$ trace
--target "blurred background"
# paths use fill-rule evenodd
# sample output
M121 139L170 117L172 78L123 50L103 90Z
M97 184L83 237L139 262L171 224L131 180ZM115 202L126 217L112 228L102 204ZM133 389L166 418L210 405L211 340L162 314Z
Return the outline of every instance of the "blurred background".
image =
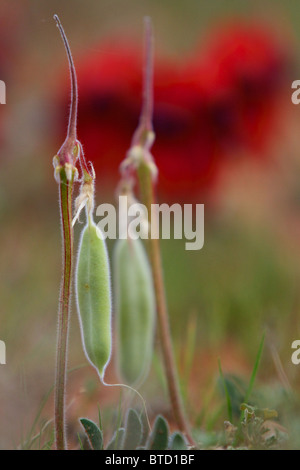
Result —
M0 8L0 79L6 83L6 105L0 105L0 338L7 346L7 364L0 366L0 448L15 448L25 443L35 418L37 422L32 434L38 432L40 423L52 419L58 294L61 274L61 247L57 187L53 174L52 159L63 142L67 126L70 93L68 69L64 48L53 18L54 12L59 15L70 43L78 75L79 91L78 136L97 173L96 204L113 201L119 176L118 167L130 145L131 137L137 125L140 110L143 48L143 16L151 16L155 32L154 123L157 138L152 150L159 170L158 197L160 202L205 203L205 243L202 251L184 251L184 240L162 241L165 277L174 345L186 406L200 432L208 434L222 427L225 417L224 402L218 382L218 356L231 384L248 382L263 332L268 334L257 383L260 403L265 407L278 407L280 423L294 430L300 428L296 412L290 420L291 406L285 395L292 389L297 396L300 384L300 368L291 363L291 342L299 338L300 230L300 109L291 102L292 82L300 78L300 7L298 1L234 0L208 2L204 0L135 0L120 2L116 0L58 0L2 0ZM76 311L73 305L70 338L69 369L68 396L69 432L74 438L79 430L78 417L83 415L95 419L99 402L105 425L109 428L119 396L119 390L107 392L87 364L82 351ZM153 415L159 411L169 417L168 400L158 352L154 358L151 376L142 389ZM108 369L109 381L115 380L113 360ZM41 416L38 409L48 393ZM75 234L77 242L81 227L77 225Z

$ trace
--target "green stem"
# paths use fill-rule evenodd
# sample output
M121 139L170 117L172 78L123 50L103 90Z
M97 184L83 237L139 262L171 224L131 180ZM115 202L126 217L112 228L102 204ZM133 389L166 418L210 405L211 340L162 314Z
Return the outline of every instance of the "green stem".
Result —
M166 375L171 404L175 420L181 432L185 433L191 445L195 444L186 419L179 390L175 361L172 345L170 327L169 323L163 275L161 256L160 243L159 239L149 237L149 257L152 270L153 279L156 297L156 301L158 320L160 332L162 350ZM155 202L155 198L151 170L146 162L141 162L138 169L138 176L142 202L147 207L148 213L148 219L150 223L154 223L154 220L151 221L151 207Z
M59 185L59 197L61 218L62 236L63 254L62 277L59 303L58 320L57 356L56 367L55 396L55 441L57 450L66 450L67 444L65 433L65 398L66 380L67 358L68 336L70 309L71 286L73 266L73 240L72 217L72 200L73 180L67 181L65 170L62 168L60 172L61 181Z

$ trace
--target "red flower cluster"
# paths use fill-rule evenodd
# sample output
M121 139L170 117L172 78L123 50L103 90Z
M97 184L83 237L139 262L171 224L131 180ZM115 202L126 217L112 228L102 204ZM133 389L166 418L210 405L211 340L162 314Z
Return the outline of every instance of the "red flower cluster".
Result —
M273 34L257 26L231 24L218 30L206 43L199 46L188 60L179 65L166 60L156 60L154 71L154 128L157 138L152 150L159 170L160 189L170 198L175 197L184 199L206 191L211 188L224 162L241 148L261 154L272 133L274 121L278 113L283 87L288 85L291 62L286 47L279 43ZM77 65L79 94L78 136L83 143L87 159L94 162L99 181L110 177L115 184L118 178L118 166L125 155L138 122L141 106L142 72L141 45L133 46L120 42L120 46L107 48L102 44L99 49Z

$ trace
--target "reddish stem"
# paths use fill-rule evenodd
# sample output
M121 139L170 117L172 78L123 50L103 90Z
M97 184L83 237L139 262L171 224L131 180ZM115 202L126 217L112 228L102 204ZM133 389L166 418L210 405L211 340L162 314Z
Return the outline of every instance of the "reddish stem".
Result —
M70 310L71 288L73 265L73 240L72 217L72 198L74 178L76 169L75 164L80 150L76 135L76 128L78 99L77 82L75 69L69 45L61 23L57 15L53 15L55 20L61 34L65 47L69 64L71 84L71 102L67 135L66 139L58 153L59 161L58 169L59 173L59 199L61 220L63 253L62 276L59 304L56 370L55 395L55 442L57 450L63 450L67 448L67 442L65 434L65 401L67 366L67 352Z
M57 450L66 450L67 444L65 429L65 400L66 380L67 358L68 338L70 309L71 287L73 267L72 268L73 252L72 208L72 195L73 181L68 182L63 168L61 171L61 182L59 186L59 196L62 232L63 258L63 262L61 287L59 303L58 322L57 354L56 371L55 398L55 441Z
M174 417L180 430L185 433L191 444L194 444L184 412L177 379L176 366L174 358L168 314L163 275L160 245L159 239L149 239L149 254L156 297L157 312L163 357L170 399ZM142 201L146 206L148 210L148 216L150 224L155 222L151 220L151 207L155 202L154 186L151 168L149 165L149 153L153 140L153 128L152 124L153 106L153 37L151 19L145 18L145 53L144 78L142 110L139 125L132 139L132 145L138 145L144 149L144 160L139 164L138 171L138 175Z
M68 127L67 134L67 138L70 138L76 141L77 112L78 106L78 90L76 73L72 55L64 30L59 18L55 13L54 18L59 29L64 44L68 59L69 65L71 84L71 102L70 107Z

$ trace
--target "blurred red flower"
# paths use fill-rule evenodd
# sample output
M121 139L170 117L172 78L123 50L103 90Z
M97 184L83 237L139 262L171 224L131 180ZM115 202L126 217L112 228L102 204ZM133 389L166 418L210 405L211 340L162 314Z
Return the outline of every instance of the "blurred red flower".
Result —
M275 122L279 115L281 99L285 91L290 88L290 83L293 61L289 51L289 45L284 37L279 38L264 25L252 24L239 24L235 22L218 28L218 32L209 36L203 55L203 46L198 46L198 55L202 54L203 59L201 63L194 62L190 74L206 77L205 92L209 96L210 108L215 119L216 138L226 139L230 146L240 145L262 156L264 148L272 134Z
M256 25L231 24L211 34L206 43L199 46L189 58L179 65L165 59L156 59L154 70L154 128L157 138L152 150L159 169L160 190L170 199L175 198L183 200L206 192L211 188L227 158L241 147L261 154L270 137L285 81L289 76L291 61L286 48L279 43L275 35ZM77 65L79 89L79 108L78 135L83 144L87 159L93 161L100 182L105 178L116 184L118 179L118 167L130 144L132 135L138 123L141 105L142 73L141 45L134 46L121 40L119 46L109 47L102 46Z

